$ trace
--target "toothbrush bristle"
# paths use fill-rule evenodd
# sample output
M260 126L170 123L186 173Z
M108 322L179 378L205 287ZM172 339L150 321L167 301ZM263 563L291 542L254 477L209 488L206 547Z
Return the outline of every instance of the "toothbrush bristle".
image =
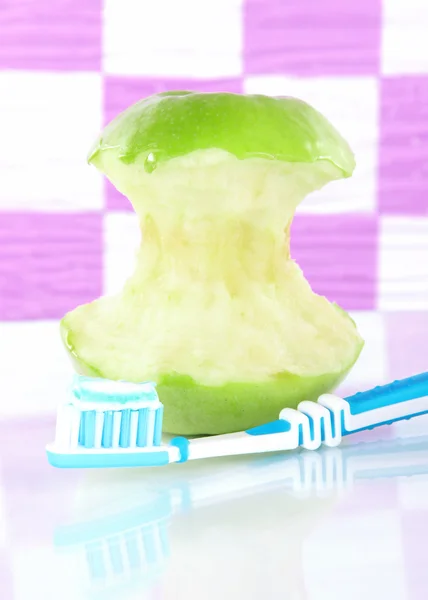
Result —
M161 442L163 407L147 408L137 410L125 409L110 411L102 411L90 410L80 411L75 407L62 407L58 412L57 429L57 439L61 438L65 444L74 447L78 445L87 448L125 448L159 446ZM70 408L75 411L71 435L64 431L64 422L67 418L67 411ZM67 436L70 441L67 444Z
M154 431L154 445L157 446L161 444L162 429L163 419L163 406L161 406L157 409L156 413Z
M121 414L121 424L119 440L119 444L121 448L125 448L129 447L130 431L130 410L123 410Z
M155 415L155 411L149 411L148 418L147 430L146 439L146 446L152 446L154 441L154 437Z
M121 449L160 446L161 442L163 407L152 384L130 385L123 382L113 382L115 387L111 387L112 382L84 378L76 380L73 392L74 399L58 408L55 443L63 448L105 449ZM115 403L110 399L113 392L117 394ZM118 389L123 389L123 395L118 394ZM101 400L104 392L104 401Z
M145 408L139 410L139 422L137 434L137 447L143 447L146 445L148 426L148 419L149 409Z
M117 448L119 445L120 434L121 422L121 416L120 412L116 411L114 412L113 413L113 425L112 446L113 448Z

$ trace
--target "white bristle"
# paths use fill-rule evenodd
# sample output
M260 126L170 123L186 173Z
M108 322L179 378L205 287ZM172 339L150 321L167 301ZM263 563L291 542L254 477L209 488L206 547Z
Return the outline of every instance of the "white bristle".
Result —
M135 447L137 442L138 424L139 415L138 411L132 411L131 414L130 431L129 446L131 447Z
M113 415L113 426L112 443L112 447L116 449L119 445L120 436L121 420L121 412L119 411L115 411Z
M153 446L154 432L155 421L156 411L151 409L148 414L147 421L147 429L146 444L148 447Z
M104 421L104 413L102 412L96 412L95 421L95 426L94 447L96 448L100 448L101 446Z
M77 447L79 442L79 432L81 420L82 412L77 408L73 405L70 420L71 420L70 443L70 447L73 448Z
M56 426L55 441L58 446L66 447L70 446L71 419L71 415L73 410L73 407L69 405L63 405L59 407L57 415Z

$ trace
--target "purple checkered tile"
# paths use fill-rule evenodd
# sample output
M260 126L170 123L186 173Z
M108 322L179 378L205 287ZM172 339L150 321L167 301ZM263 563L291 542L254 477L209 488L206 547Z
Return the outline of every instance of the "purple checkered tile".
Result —
M171 90L190 90L206 92L220 91L238 93L242 93L242 79L205 80L185 79L168 79L162 78L158 79L135 77L106 76L105 81L105 107L104 111L106 124L128 107L139 100L150 95ZM132 210L129 201L121 194L106 180L106 198L108 210Z
M331 301L336 302L346 310L371 310L375 308L376 298L378 232L377 215L352 214L330 215L297 215L292 225L291 247L292 255L301 268L316 293L326 296Z
M321 75L374 75L378 73L380 58L381 16L381 0L362 0L355 2L348 0L286 0L247 0L244 10L244 72L248 75L264 74Z
M84 302L91 301L102 293L102 258L103 254L102 221L102 213L69 214L17 213L0 213L0 320L19 320L60 318L67 311Z
M393 77L381 79L381 89L379 164L379 210L385 214L428 215L428 75L421 76Z
M102 9L102 0L37 0L1 0L0 5L0 68L34 70L74 71L101 70Z

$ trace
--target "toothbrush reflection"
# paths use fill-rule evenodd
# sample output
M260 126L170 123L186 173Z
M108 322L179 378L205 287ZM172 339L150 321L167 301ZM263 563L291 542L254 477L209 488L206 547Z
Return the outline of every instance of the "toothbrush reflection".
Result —
M314 597L305 589L304 564L305 540L361 482L415 475L428 474L428 436L400 440L368 442L319 451L256 457L252 460L247 458L211 460L209 466L197 462L146 471L128 470L89 472L82 483L69 521L56 530L55 545L59 553L79 557L86 575L82 579L82 598L145 598L168 599L178 597L228 598L245 596L310 600ZM269 587L269 570L281 569L287 582L287 595ZM227 586L222 578L227 571ZM278 529L282 534L278 543Z

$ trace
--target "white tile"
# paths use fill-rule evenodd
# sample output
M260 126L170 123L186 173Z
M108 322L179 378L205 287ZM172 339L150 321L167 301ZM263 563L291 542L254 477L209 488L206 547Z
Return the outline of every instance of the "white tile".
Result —
M378 134L378 84L376 78L367 77L339 78L327 77L309 78L260 76L245 78L245 89L246 93L260 93L270 95L285 95L297 97L309 103L326 117L349 143L355 155L357 166L351 179L332 182L323 189L308 196L297 211L304 213L332 213L365 212L375 210L377 205L377 156Z
M14 600L53 600L59 598L63 600L73 600L86 597L88 575L84 570L84 564L77 552L64 552L56 551L53 545L48 546L37 545L14 548L11 552L10 559L14 582Z
M382 73L387 74L428 73L428 3L424 0L383 0L382 54Z
M428 518L428 476L424 475L419 476L405 477L398 480L398 495L401 510L416 511L427 511L426 517Z
M202 2L198 0L184 0L177 2L170 0L121 0L106 0L104 14L104 68L107 73L114 74L207 78L240 75L242 71L242 0L219 0L215 2Z
M380 310L428 310L428 217L385 216L380 220L379 280L378 303Z
M370 591L369 598L384 598L390 600L404 600L406 587L404 556L402 548L402 534L399 511L385 510L355 516L349 515L344 518L330 518L306 538L303 547L303 567L307 593L310 598L328 598L332 600L339 600L345 597L350 600L358 600Z
M47 414L55 414L57 404L65 395L70 384L73 372L72 367L60 340L59 325L57 321L36 321L34 322L0 322L0 355L2 359L0 409L0 418L7 417Z
M428 428L428 415L422 415L424 416L419 416L410 420L401 421L396 423L392 426L393 428L395 437L402 439L420 437L418 438L424 437L427 441L427 465L428 463L428 440L427 436Z
M95 169L87 165L86 157L101 128L102 120L102 79L99 73L53 73L14 71L1 71L0 76L0 128L2 139L0 146L0 209L69 211L74 210L93 210L103 207L103 190L102 179Z
M369 388L389 381L388 364L388 357L386 337L386 330L383 314L375 312L351 312L350 315L355 322L359 332L365 341L364 347L357 362L347 377L343 384L343 388L350 388L362 391Z
M132 274L136 259L136 254L140 245L140 233L137 216L133 213L117 212L109 212L104 219L104 293L109 294L113 294L121 291L126 280Z
M5 501L5 491L2 480L1 463L0 464L0 552L6 548L7 540L8 542L7 535L7 521L8 521L7 517Z

